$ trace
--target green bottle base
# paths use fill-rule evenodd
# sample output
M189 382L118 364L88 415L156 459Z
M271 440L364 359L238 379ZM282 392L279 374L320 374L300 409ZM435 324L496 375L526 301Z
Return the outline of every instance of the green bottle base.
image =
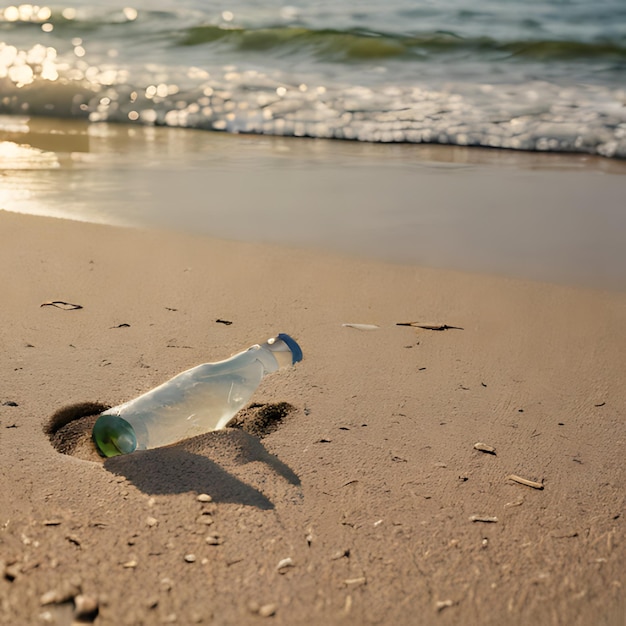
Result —
M137 439L133 428L127 421L120 417L114 415L104 414L99 417L94 426L92 433L92 437L97 449L102 456L109 457L132 453L137 447Z

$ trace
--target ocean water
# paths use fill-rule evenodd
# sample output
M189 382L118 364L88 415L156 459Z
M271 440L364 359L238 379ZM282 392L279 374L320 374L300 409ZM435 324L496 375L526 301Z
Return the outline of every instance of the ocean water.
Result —
M626 2L622 0L349 0L230 0L223 2L196 0L91 3L69 0L57 5L0 5L0 114L57 117L150 126L186 127L211 131L380 142L429 143L548 152L577 152L626 159Z

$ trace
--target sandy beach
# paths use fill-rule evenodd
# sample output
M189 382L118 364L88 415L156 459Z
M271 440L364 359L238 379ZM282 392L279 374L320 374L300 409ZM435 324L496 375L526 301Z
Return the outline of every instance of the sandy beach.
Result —
M357 624L625 624L625 433L626 293L389 263L312 250L1 212L0 222L3 305L0 309L1 374L0 403L0 624L70 624L77 605L85 621L97 624ZM90 447L85 425L95 409L129 400L192 365L222 359L280 332L290 332L302 345L304 361L264 379L252 400L268 409L283 401L293 407L272 432L257 437L239 428L210 433L171 447L101 461ZM409 322L456 327L442 330L397 325ZM376 324L372 331L346 327L346 323ZM494 448L496 453L474 448L478 442ZM534 487L516 482L511 475L536 483ZM43 305L62 301L82 308Z
M506 1L388 2L137 0L130 5L73 0L48 6L25 3L0 7L0 626L193 626L626 626L626 45L624 0L580 0ZM221 431L193 431L203 413L228 421L203 395L184 415L186 438L148 450L158 438L144 424L171 410L169 400L150 407L126 434L127 454L103 458L91 437L102 412L141 396L185 370L255 348L271 369L275 361L260 345L283 332L299 343L305 358L263 378L251 397L242 392L252 375L219 387L238 412Z

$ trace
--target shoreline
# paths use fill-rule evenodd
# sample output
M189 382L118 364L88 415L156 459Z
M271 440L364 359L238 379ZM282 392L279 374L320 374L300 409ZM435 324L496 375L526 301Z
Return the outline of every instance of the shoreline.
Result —
M626 218L621 207L625 184L626 163L585 156L524 153L440 146L379 145L332 141L230 135L194 130L79 123L74 121L4 117L0 126L0 141L31 146L20 155L0 156L0 165L13 164L13 169L4 170L0 207L7 210L111 224L199 233L218 238L279 244L392 262L626 291L626 255L619 235L626 230Z
M626 392L621 380L626 360L626 294L359 259L312 250L4 213L0 212L4 306L0 309L1 373L0 410L2 523L0 530L4 575L0 575L0 622L33 623L42 617L62 625L70 621L73 601L43 606L42 595L71 584L98 603L97 624L181 623L258 624L267 613L276 624L466 623L470 624L599 623L616 626L623 622L626 551L624 469ZM287 402L295 408L274 432L260 439L235 429L210 433L177 445L98 463L56 452L44 431L55 411L84 401L115 404L138 395L188 367L226 357L278 332L292 333L304 350L304 361L263 381L252 401L264 404ZM461 327L440 332L396 325L409 320ZM54 299L81 305L82 309L68 310L41 305ZM541 491L507 479L512 473L543 485ZM378 330L360 331L343 323L376 323ZM473 448L478 441L496 448L495 456Z

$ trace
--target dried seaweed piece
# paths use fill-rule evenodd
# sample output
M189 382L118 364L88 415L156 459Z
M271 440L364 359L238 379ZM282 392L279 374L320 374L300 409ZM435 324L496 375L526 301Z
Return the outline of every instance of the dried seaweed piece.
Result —
M51 306L65 310L73 310L82 309L83 307L82 305L70 303L63 301L49 301L41 304L40 307Z
M403 322L401 323L396 323L396 325L401 326L407 326L419 328L428 330L441 331L451 329L465 330L461 327L453 326L446 324L433 324L414 322Z
M229 320L221 319L216 319L215 322L218 323L226 325L232 325L233 322Z

